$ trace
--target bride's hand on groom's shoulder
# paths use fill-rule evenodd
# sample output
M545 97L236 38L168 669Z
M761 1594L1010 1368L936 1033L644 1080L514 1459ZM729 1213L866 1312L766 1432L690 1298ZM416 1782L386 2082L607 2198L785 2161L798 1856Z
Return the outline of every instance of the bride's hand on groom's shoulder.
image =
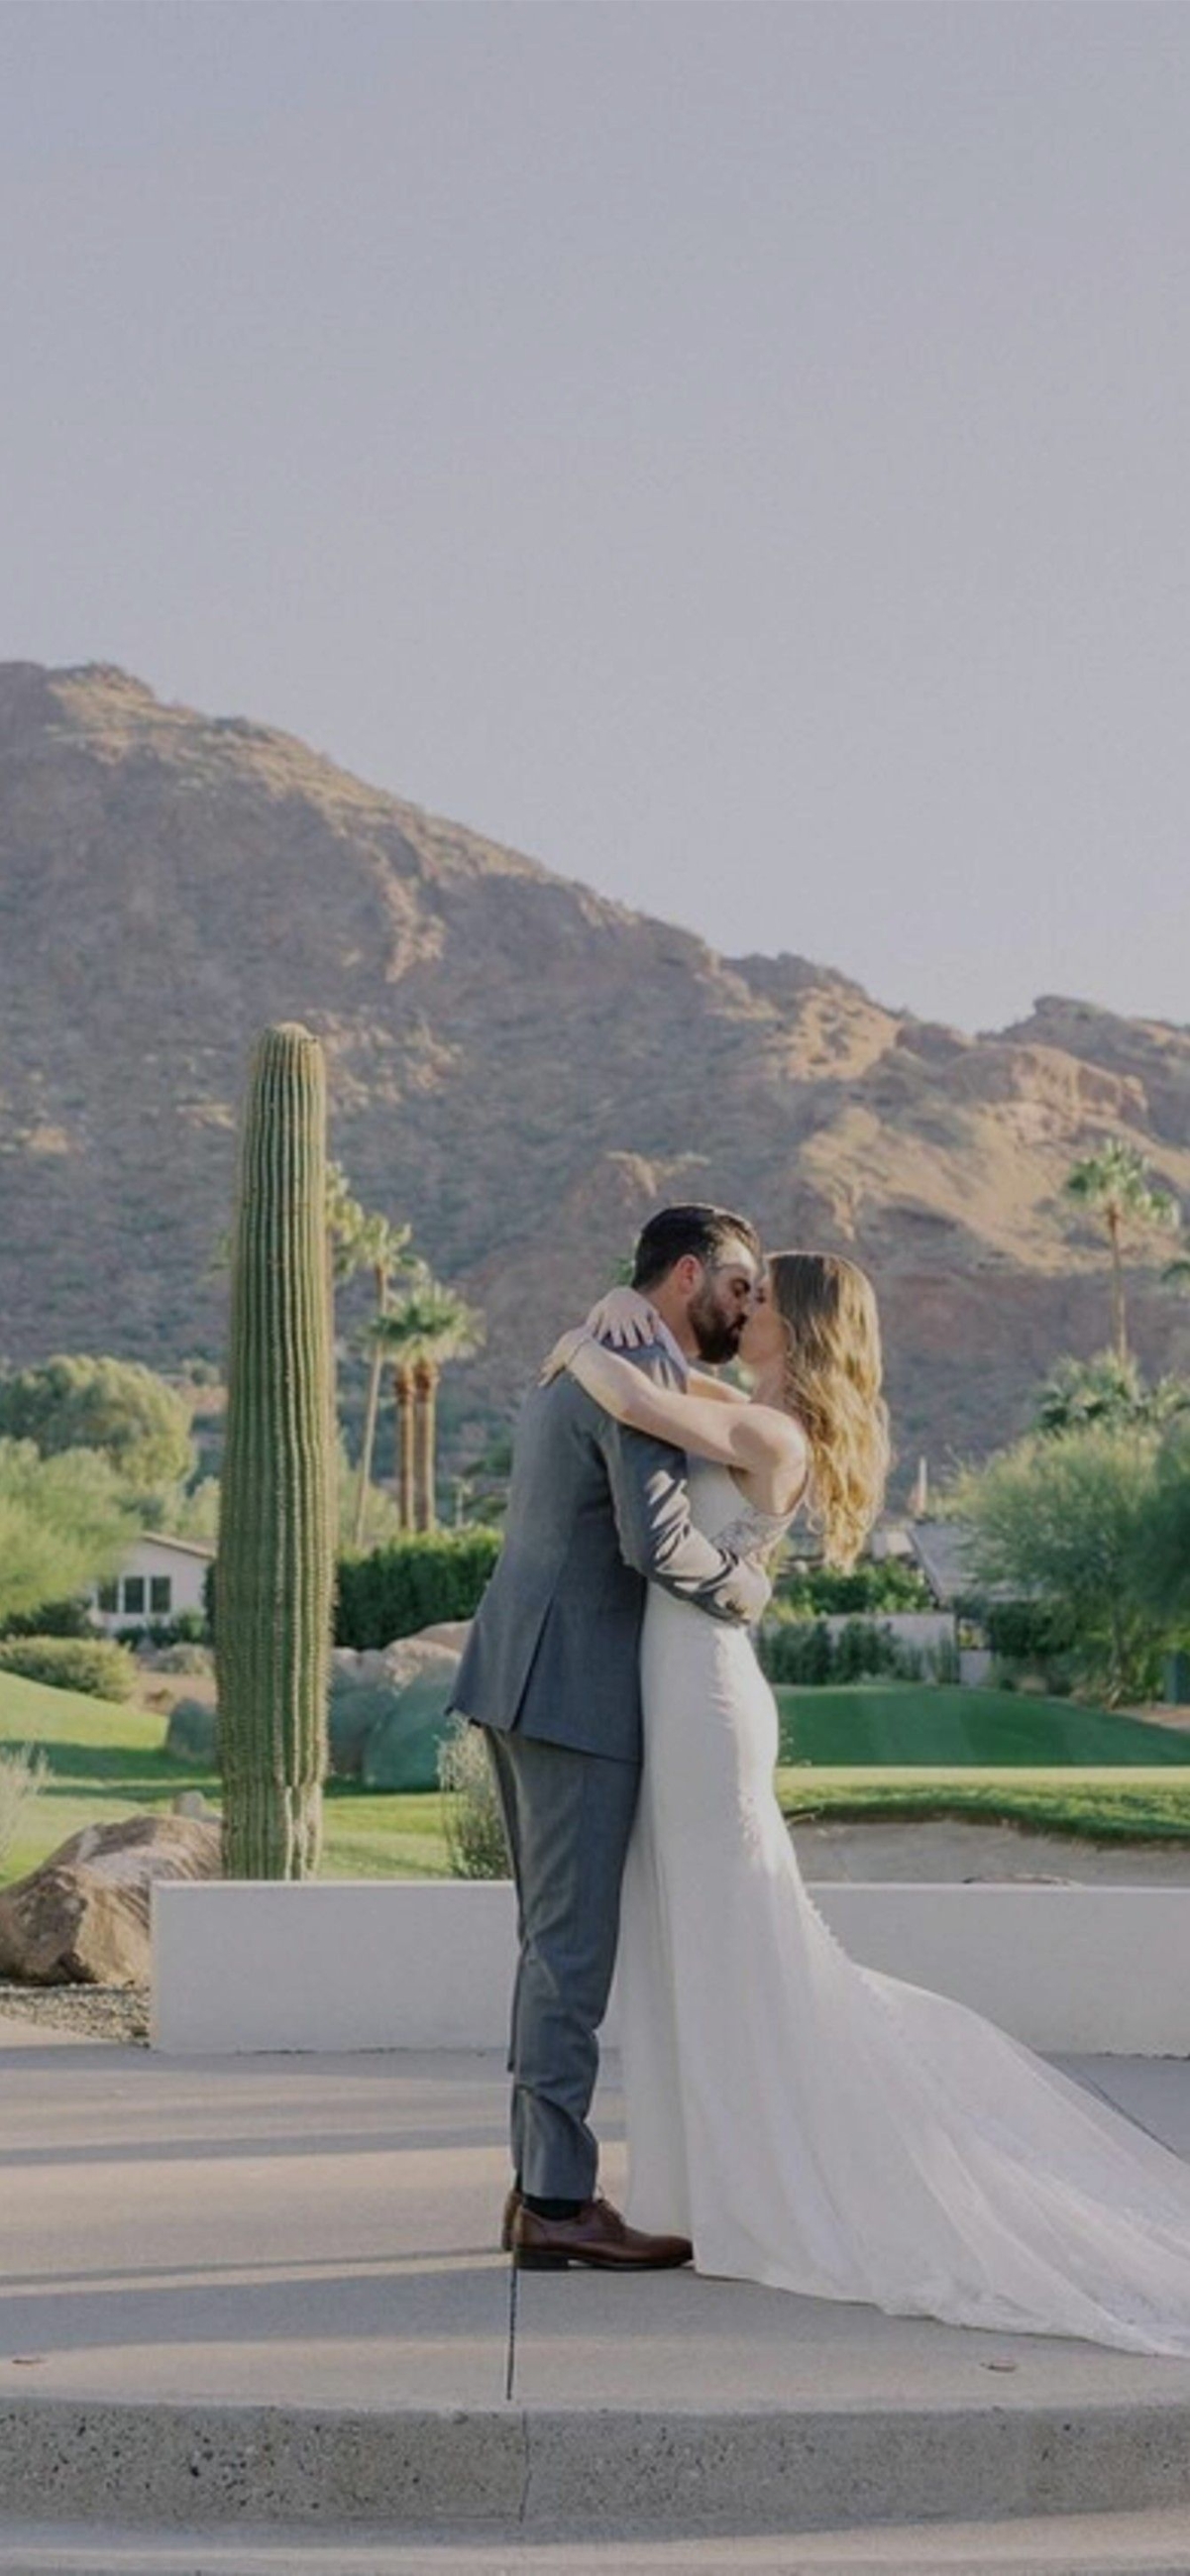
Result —
M593 1338L588 1327L584 1324L570 1329L559 1338L543 1363L539 1377L539 1385L548 1385L568 1368L578 1348Z
M619 1350L646 1348L656 1343L659 1337L659 1319L648 1299L631 1286L616 1286L598 1300L586 1318L585 1330L593 1338Z

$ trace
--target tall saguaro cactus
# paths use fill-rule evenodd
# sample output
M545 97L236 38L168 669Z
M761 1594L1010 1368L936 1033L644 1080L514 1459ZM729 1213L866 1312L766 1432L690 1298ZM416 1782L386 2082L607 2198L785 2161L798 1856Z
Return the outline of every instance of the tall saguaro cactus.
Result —
M232 1257L228 1411L215 1605L220 1757L224 1791L224 1866L232 1878L300 1879L317 1869L321 1838L321 1786L326 1768L326 1713L335 1547L331 1290L326 1215L326 1085L322 1048L304 1028L285 1024L265 1031L253 1057L242 1129Z

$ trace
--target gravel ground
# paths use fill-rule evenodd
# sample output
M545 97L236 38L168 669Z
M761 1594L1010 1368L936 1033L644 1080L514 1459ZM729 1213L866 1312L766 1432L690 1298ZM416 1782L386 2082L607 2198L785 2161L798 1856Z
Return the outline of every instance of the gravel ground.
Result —
M88 1986L36 1986L0 1981L0 2018L18 2019L66 2029L80 2037L149 2045L149 1994L147 1989L123 1989Z

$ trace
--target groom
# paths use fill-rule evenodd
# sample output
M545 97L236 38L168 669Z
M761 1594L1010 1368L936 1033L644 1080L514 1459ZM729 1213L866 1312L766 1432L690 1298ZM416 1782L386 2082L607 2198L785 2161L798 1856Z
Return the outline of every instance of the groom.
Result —
M597 2147L587 2119L598 2067L597 2031L605 2013L615 1959L623 1868L638 1792L641 1757L639 1646L647 1583L654 1582L716 1619L748 1624L761 1614L770 1589L761 1571L692 1527L683 1453L615 1422L565 1373L530 1393L518 1423L504 1549L477 1616L456 1684L454 1706L487 1732L516 1880L520 1949L511 2031L513 2187L505 2213L504 2242L524 2268L563 2268L571 2262L618 2270L669 2267L691 2259L688 2241L633 2231L596 2191ZM669 1385L682 1385L692 1359L715 1363L733 1358L753 1304L762 1266L759 1238L747 1219L709 1205L667 1207L646 1224L636 1249L632 1284L648 1296L662 1322L661 1341L625 1355Z

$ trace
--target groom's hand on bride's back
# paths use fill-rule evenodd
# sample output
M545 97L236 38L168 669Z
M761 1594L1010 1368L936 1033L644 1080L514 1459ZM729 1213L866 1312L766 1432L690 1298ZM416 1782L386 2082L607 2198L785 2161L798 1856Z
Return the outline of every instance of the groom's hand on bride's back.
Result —
M753 1605L745 1609L745 1624L752 1626L760 1621L772 1597L772 1583L764 1568L753 1559L741 1559L739 1569L740 1580L752 1595Z

